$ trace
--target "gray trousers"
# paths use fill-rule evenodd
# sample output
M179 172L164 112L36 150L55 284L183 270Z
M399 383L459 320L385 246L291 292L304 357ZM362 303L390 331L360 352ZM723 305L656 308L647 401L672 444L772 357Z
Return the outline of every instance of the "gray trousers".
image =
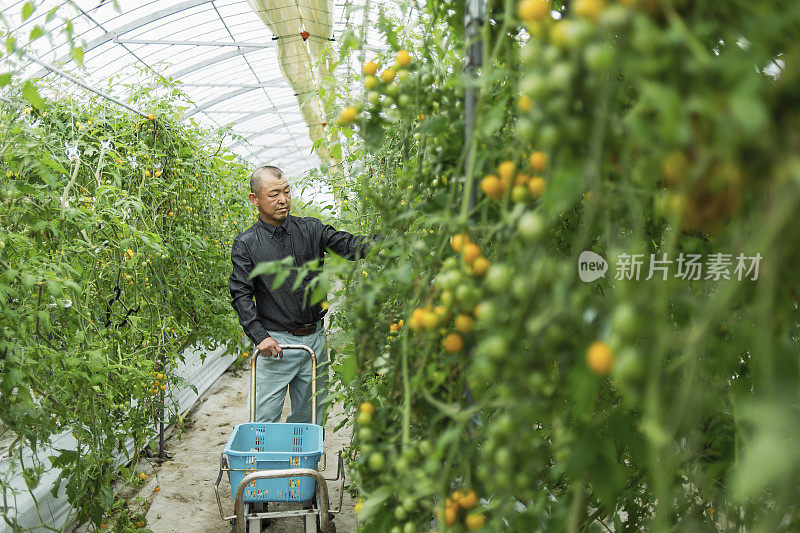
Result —
M311 382L312 368L310 355L305 350L283 350L283 359L259 355L256 368L256 399L255 422L280 422L281 415L287 389L291 400L291 412L288 416L286 422L291 423L311 423ZM315 353L317 360L317 424L322 425L324 421L323 411L325 406L322 401L327 397L328 381L328 354L325 345L325 330L322 326L317 332L304 336L296 336L287 332L269 331L269 335L280 344L302 344L308 346Z

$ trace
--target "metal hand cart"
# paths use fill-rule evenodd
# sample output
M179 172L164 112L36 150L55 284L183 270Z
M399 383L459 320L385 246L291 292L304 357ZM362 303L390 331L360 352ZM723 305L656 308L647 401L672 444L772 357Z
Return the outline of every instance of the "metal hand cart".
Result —
M258 353L254 351L250 372L250 422L236 425L220 458L220 469L214 488L222 519L234 521L233 531L240 533L261 533L264 520L286 517L303 517L305 521L305 533L335 533L335 525L332 521L333 515L341 513L344 484L344 467L340 450L338 454L336 478L324 478L320 472L326 463L323 448L324 428L316 424L255 423L255 384ZM307 345L279 345L283 350L298 349L306 351L312 360L312 422L316 422L316 377L317 363L315 354ZM219 490L223 472L228 472L235 515L224 516ZM303 502L303 509L281 511L257 512L253 509L258 502ZM330 509L327 481L339 482L339 500L337 509Z

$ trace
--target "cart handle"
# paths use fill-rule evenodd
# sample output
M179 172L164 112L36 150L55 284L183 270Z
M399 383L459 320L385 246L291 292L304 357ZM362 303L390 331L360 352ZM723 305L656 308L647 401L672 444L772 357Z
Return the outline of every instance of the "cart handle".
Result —
M238 485L235 501L235 513L237 517L236 522L238 533L245 533L245 519L243 511L243 499L244 491L248 484L256 480L263 479L270 479L305 476L311 477L316 480L315 489L318 493L320 528L321 532L328 532L330 527L329 504L328 490L327 485L322 475L318 471L308 468L291 468L293 469L270 470L259 470L246 475ZM291 345L293 349L296 345Z
M316 379L317 363L316 356L311 348L305 345L299 344L278 344L282 350L289 349L298 349L306 351L311 358L312 364L312 424L317 424L316 413L316 389L317 383ZM251 361L250 380L250 422L255 422L256 389L255 385L256 381L256 366L259 354L257 350L254 350L254 354Z

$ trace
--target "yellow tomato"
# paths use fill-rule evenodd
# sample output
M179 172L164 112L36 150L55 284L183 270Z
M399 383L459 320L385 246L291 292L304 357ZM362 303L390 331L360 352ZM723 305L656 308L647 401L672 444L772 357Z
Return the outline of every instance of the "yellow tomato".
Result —
M595 373L604 375L608 373L612 367L614 362L614 357L610 348L605 342L599 341L595 341L588 347L586 354L586 362L590 369Z
M387 69L383 71L380 77L383 82L387 84L391 83L394 79L396 74L394 70L390 68L387 68Z
M478 503L478 499L476 494L472 489L459 497L456 502L462 509L469 510L473 509Z
M538 176L530 179L528 183L528 189L532 197L539 198L544 192L546 186L546 182L544 178Z
M542 20L549 15L551 8L550 2L547 0L522 0L518 5L517 13L520 19L526 22L532 22Z
M504 185L507 185L510 181L515 169L515 164L511 161L503 161L498 167L498 174L500 178Z
M410 54L405 50L400 50L396 56L396 62L401 66L405 67L410 64L412 59Z
M456 234L451 237L450 242L452 248L456 253L460 253L465 243L470 242L469 236L466 234Z
M525 113L529 112L532 108L532 99L526 94L522 94L518 100L518 107L521 111Z
M444 338L443 343L445 350L451 353L457 353L462 351L464 346L464 342L461 336L457 333L450 333Z
M341 119L347 123L352 123L356 120L357 112L355 108L351 107L345 107L341 112Z
M535 171L540 172L546 168L548 160L547 154L541 151L535 151L529 156L529 161L531 166Z
M464 314L460 314L456 317L454 325L456 330L464 334L469 333L474 329L474 325L475 321L470 315Z
M474 261L471 266L472 273L477 276L481 277L486 274L491 264L488 259L482 256L478 256Z
M466 526L469 531L475 531L483 528L486 524L486 520L484 515L479 512L469 514L465 517L464 522Z
M504 187L502 181L497 176L491 175L487 175L481 182L481 189L484 194L497 201L501 200L504 195Z
M469 242L463 245L462 251L462 255L465 261L470 266L477 258L481 256L481 250L475 243Z
M368 75L374 75L377 71L379 67L377 63L373 61L368 61L370 62L366 62L363 66L363 72Z
M604 0L576 0L573 7L575 15L594 21L596 21L604 9L606 8L606 4Z

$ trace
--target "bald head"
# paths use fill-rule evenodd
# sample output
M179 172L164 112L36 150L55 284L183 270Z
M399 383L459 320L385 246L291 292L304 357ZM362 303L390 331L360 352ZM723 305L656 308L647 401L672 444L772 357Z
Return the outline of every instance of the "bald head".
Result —
M251 191L248 197L252 204L258 209L260 218L266 222L279 227L287 217L291 206L291 192L289 184L283 173L279 168L272 166L262 166L254 171L250 180Z
M258 195L263 188L272 182L277 182L284 179L284 174L278 167L272 166L263 166L256 169L251 176L250 181L250 188L252 192Z

